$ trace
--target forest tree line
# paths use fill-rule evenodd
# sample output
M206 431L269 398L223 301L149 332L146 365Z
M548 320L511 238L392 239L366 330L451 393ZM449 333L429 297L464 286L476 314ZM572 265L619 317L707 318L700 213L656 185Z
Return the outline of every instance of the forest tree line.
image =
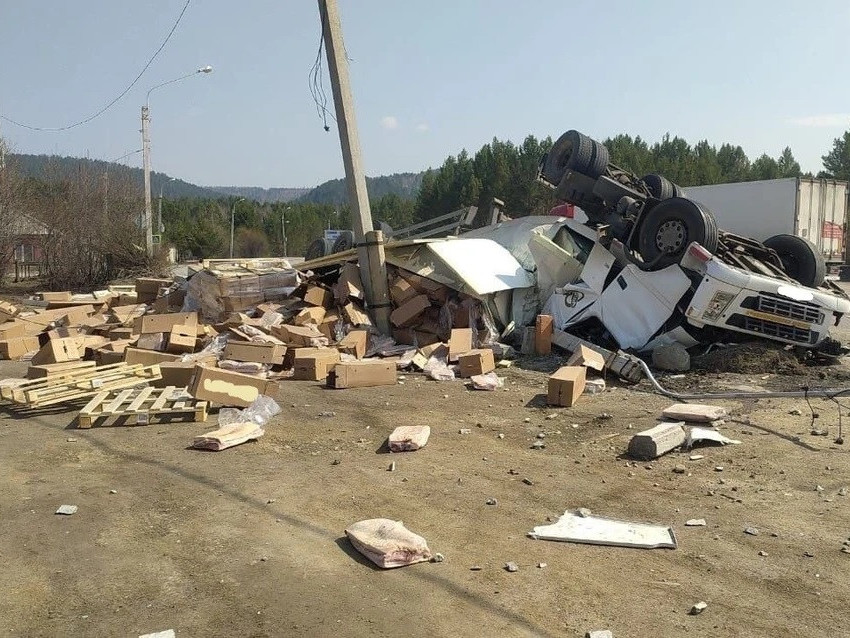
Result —
M23 210L50 226L50 232L89 262L74 267L78 278L96 281L114 272L117 261L133 268L145 261L137 255L144 243L140 220L143 207L142 192L128 180L118 180L87 168L73 175L16 176L14 162L8 162L0 171L0 216ZM230 255L231 212L234 224L234 254L241 257L298 256L325 230L351 228L349 206L304 202L264 203L233 197L166 197L161 201L162 243L176 247L182 258L210 258ZM486 211L494 196L505 202L505 210L511 217L546 213L554 203L551 190L535 180L540 157L552 146L552 139L529 136L520 144L495 139L472 154L466 151L447 158L439 168L426 170L414 199L391 193L372 199L372 220L398 228L472 204ZM683 186L800 176L804 173L788 147L776 158L764 154L751 161L740 146L730 144L714 145L705 140L692 145L682 138L668 135L652 145L641 138L622 134L603 141L611 152L611 162L640 175L656 172ZM835 140L823 157L824 169L817 176L850 180L850 130ZM159 203L154 192L154 228L157 233ZM10 255L12 248L7 245L2 254Z

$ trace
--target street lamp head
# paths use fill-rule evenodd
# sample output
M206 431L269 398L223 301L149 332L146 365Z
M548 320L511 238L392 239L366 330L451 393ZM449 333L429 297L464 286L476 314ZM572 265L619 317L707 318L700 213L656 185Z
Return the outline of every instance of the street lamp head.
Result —
M213 69L213 67L209 65L206 65L206 66L199 68L197 72L200 73L211 73Z

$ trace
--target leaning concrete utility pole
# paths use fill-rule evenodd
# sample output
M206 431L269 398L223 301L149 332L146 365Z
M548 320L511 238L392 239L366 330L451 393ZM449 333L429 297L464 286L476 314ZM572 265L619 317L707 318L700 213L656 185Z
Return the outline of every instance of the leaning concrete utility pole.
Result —
M380 234L367 243L366 234L374 231L355 118L352 94L338 8L336 0L318 0L323 36L343 158L350 203L352 210L353 228L361 272L368 276L361 276L368 306L374 315L378 329L385 334L390 334L389 316L391 307L389 300L386 265L383 259L383 247L376 244Z
M144 186L145 208L144 216L145 242L146 251L149 256L153 255L152 209L150 172L151 168L149 126L149 109L147 105L141 106L141 125L144 177Z

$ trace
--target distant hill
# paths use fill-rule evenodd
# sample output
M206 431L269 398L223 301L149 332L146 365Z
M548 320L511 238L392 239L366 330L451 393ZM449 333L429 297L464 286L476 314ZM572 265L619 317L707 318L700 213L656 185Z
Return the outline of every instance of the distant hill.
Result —
M158 196L161 188L165 198L171 199L184 197L217 199L236 196L264 203L285 202L291 201L323 204L342 205L349 201L345 179L330 180L312 188L270 188L238 186L214 186L204 187L154 171L151 174L151 191L154 198ZM142 189L144 177L142 169L106 161L53 155L9 154L9 160L16 163L25 176L40 179L66 179L86 171L94 175L127 176ZM421 185L423 173L401 173L384 176L366 178L370 198L377 199L392 193L406 199L414 199Z
M366 178L370 199L377 199L389 194L396 194L405 199L413 199L416 195L422 182L424 172L418 173L401 173L384 176ZM297 201L324 204L335 204L342 205L348 202L348 196L347 187L344 179L334 179L319 185L297 199Z
M256 201L260 203L266 203L287 202L295 200L310 192L310 188L274 188L231 186L209 186L208 189L230 196L244 197L250 200Z
M88 172L95 175L126 176L143 188L144 174L142 168L135 168L116 163L99 160L49 155L9 154L10 161L15 162L25 176L44 180L67 179L81 172ZM161 187L165 198L193 197L206 198L221 198L224 194L169 176L167 174L151 171L151 194L157 198Z

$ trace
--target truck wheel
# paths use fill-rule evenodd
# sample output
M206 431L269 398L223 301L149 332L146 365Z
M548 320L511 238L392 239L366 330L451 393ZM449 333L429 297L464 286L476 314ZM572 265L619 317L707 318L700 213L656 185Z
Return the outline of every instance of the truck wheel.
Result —
M687 194L681 187L676 184L672 184L673 192L673 197L688 198Z
M541 170L542 176L553 185L558 185L568 169L587 174L593 162L594 140L574 130L568 130L555 143L547 155Z
M665 200L654 207L645 215L639 234L638 247L644 262L653 262L658 259L654 269L660 269L679 262L685 251L691 242L697 242L710 252L715 253L718 245L718 231L716 223L710 211L692 200L676 197Z
M597 179L605 173L607 169L609 161L609 152L606 146L598 142L592 140L592 157L586 173L591 178Z
M325 239L321 238L313 241L308 247L305 253L305 262L323 257L327 254Z
M674 196L674 190L675 186L669 180L662 176L657 174L650 174L643 177L642 180L647 187L651 195L658 200L667 200Z
M333 253L341 252L352 249L354 246L354 236L352 231L343 231L337 238L334 243L332 250Z
M787 275L804 286L815 288L819 286L825 281L826 265L823 257L818 251L815 245L804 238L788 234L781 234L772 237L763 242L765 246L774 250L779 257Z

